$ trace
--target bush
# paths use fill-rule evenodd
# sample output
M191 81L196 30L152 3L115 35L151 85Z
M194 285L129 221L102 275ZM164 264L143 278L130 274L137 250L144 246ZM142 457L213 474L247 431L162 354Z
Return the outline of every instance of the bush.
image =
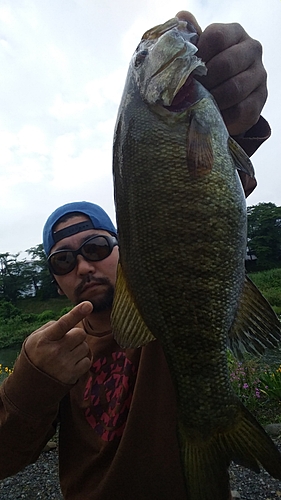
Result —
M62 315L69 311L72 308L68 300L59 298L46 301L45 306L39 301L29 298L21 299L18 304L20 308L16 307L12 304L4 300L0 301L0 348L7 347L17 344L21 344L28 335L50 321L58 319Z
M0 300L0 319L4 320L7 319L17 316L21 314L21 311L10 302L5 300Z
M68 307L64 307L60 312L59 317L63 316L63 315L68 313L73 307L71 306L66 306Z
M47 310L42 312L41 313L36 315L38 321L41 322L42 322L42 324L46 323L49 321L57 319L55 313L51 310Z

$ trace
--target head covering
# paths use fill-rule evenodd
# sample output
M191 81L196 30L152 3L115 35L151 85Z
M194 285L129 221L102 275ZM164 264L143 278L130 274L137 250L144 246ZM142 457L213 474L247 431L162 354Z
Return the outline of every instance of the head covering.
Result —
M54 246L55 242L66 237L91 228L104 230L117 235L116 229L106 212L99 206L89 202L84 201L80 202L74 202L66 204L56 209L48 218L43 229L43 244L46 255L48 256L52 247ZM70 226L70 229L67 228L57 233L53 233L53 228L62 216L74 212L79 212L89 217L90 221L83 222Z

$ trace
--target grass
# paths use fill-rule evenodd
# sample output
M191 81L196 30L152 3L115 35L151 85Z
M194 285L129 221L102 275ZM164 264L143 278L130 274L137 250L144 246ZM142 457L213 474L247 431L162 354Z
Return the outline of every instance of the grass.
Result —
M270 303L274 310L276 314L281 315L281 268L277 268L271 270L254 273L248 275Z
M39 314L47 310L53 311L55 315L59 315L61 310L65 307L71 306L70 301L66 297L62 296L58 296L57 298L51 298L45 301L37 300L34 298L29 298L21 299L17 301L16 306L18 308L23 312L28 314L32 313Z
M41 301L31 298L22 299L15 306L8 302L0 302L1 307L0 312L0 348L8 347L17 344L22 343L27 336L41 326L49 321L57 319L71 308L69 300L63 297L59 297L56 299L50 299L46 301Z

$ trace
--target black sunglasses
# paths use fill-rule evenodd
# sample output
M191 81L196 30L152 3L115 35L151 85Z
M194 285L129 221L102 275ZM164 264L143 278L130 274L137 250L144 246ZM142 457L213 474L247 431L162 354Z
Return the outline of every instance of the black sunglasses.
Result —
M87 261L100 261L108 257L111 253L114 247L118 245L118 241L115 236L99 235L95 235L84 242L77 250L64 249L53 252L48 258L48 263L51 273L61 276L69 273L76 267L78 255L82 255Z

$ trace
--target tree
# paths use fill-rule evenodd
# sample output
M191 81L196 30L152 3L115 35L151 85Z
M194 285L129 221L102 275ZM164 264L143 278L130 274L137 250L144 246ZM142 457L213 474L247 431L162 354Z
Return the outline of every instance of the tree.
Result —
M17 299L28 296L36 297L43 300L53 297L57 297L56 287L52 283L52 278L49 272L47 262L42 244L40 244L25 251L33 258L29 259L18 260L19 254L4 253L0 254L0 300L3 299L9 302L16 303Z
M257 270L264 270L276 267L281 267L281 208L272 203L260 203L257 205L248 207L247 211L248 215L248 244L249 250L257 256Z
M53 281L49 271L45 253L43 248L43 244L39 244L25 251L33 258L29 262L29 271L28 269L29 276L34 288L34 295L39 298L43 300L53 297L57 297L57 292L56 288L52 282Z
M18 259L19 254L10 254L9 252L0 254L0 298L4 298L5 300L15 302L17 298L21 296L28 285L25 280L23 267Z

